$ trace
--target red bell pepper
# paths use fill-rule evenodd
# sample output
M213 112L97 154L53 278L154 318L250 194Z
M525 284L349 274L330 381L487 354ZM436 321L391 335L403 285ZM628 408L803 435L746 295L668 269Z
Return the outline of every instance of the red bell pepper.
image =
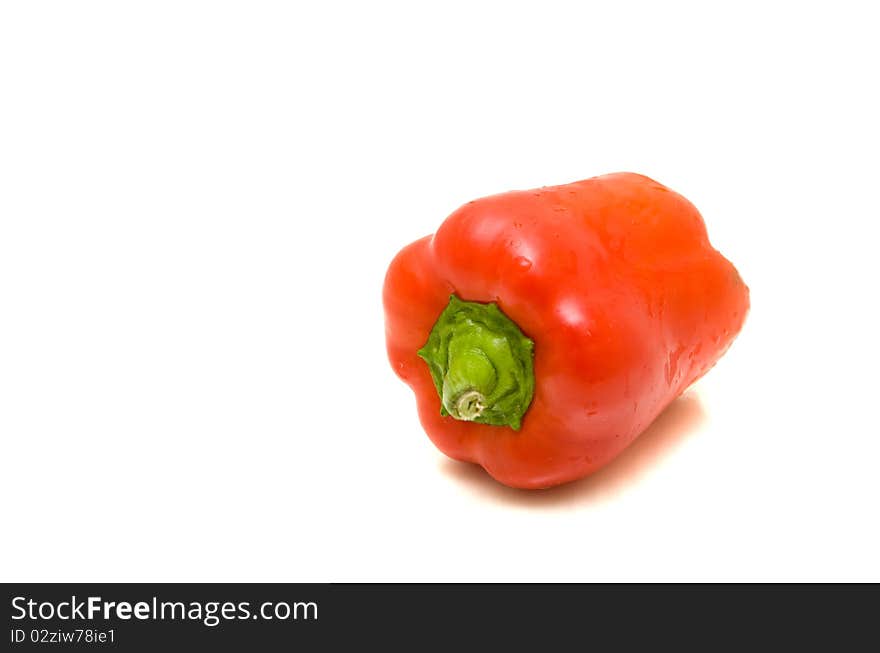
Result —
M645 176L620 172L555 187L504 193L469 202L446 219L434 235L423 238L400 250L387 271L383 294L388 354L394 370L415 391L421 423L436 446L453 459L478 463L499 482L519 488L544 488L583 477L609 462L637 437L665 407L716 363L740 330L749 307L749 291L732 264L710 245L702 216L687 199Z

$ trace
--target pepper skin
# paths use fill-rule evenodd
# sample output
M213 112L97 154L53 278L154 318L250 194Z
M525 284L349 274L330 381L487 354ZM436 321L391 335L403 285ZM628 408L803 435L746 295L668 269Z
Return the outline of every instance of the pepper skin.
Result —
M687 199L647 177L631 173L615 173L559 186L503 193L467 203L449 216L435 233L403 248L389 265L383 289L388 355L395 373L415 391L422 425L437 448L454 459L478 463L499 482L518 488L545 488L587 476L616 457L678 396L717 362L741 329L749 307L749 291L732 264L710 245L702 216Z

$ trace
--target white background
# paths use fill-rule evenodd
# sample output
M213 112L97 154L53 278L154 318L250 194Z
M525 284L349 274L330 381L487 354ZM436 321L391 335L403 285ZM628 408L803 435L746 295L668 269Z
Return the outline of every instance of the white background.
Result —
M877 295L879 45L870 3L541 3L8 2L0 12L0 580L312 581L411 580L880 580ZM723 361L679 401L619 460L593 477L555 490L531 493L503 488L473 467L450 462L433 448L419 425L411 391L393 375L385 357L380 287L386 266L399 247L434 230L446 215L469 199L505 190L556 184L619 170L640 171L685 194L702 210L714 244L736 264L752 291L752 311L743 333Z

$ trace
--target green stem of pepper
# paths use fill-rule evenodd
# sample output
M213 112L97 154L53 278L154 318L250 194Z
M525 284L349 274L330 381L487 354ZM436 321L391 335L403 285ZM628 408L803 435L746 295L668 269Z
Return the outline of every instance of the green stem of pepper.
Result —
M418 354L428 365L441 401L441 414L450 416L456 419L519 429L524 415L532 401L535 383L533 365L534 343L493 303L464 302L452 294L448 304L435 323L427 341Z

